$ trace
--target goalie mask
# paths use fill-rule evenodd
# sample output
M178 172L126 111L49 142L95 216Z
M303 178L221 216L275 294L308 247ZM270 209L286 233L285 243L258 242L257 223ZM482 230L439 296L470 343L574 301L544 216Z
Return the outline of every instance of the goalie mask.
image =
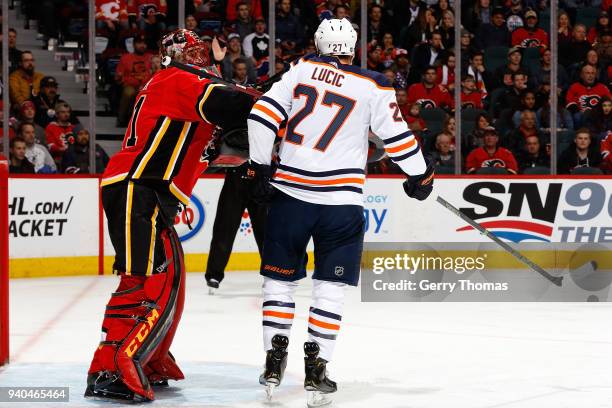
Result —
M163 37L160 42L160 53L162 59L167 56L178 62L195 65L201 67L206 67L211 65L210 56L210 45L199 38L197 34L192 31L184 29L178 29Z

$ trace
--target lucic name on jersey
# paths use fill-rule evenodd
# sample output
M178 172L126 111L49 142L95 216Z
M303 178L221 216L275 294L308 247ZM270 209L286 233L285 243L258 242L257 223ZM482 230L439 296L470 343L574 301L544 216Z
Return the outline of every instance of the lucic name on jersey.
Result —
M282 78L256 102L248 118L250 159L261 164L270 164L274 141L281 123L287 121L286 133L281 143L278 156L280 161L272 181L276 188L297 199L317 204L339 205L348 204L363 206L362 198L368 147L368 130L370 129L384 141L387 154L410 176L425 173L426 165L417 141L402 117L396 101L394 90L382 74L340 63L336 57L308 55L298 60Z

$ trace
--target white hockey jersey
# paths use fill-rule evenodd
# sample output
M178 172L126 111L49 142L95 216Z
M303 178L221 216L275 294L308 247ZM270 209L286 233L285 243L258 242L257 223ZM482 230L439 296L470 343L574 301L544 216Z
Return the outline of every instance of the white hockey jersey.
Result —
M248 118L250 159L261 164L270 164L274 141L282 122L287 120L287 128L279 149L279 163L272 182L275 187L292 197L315 204L339 205L345 204L363 205L363 191L368 148L368 132L369 128L384 141L387 154L409 175L419 175L425 173L426 165L417 141L403 120L396 101L394 90L382 74L339 63L335 57L309 55L298 60L269 91L256 102Z

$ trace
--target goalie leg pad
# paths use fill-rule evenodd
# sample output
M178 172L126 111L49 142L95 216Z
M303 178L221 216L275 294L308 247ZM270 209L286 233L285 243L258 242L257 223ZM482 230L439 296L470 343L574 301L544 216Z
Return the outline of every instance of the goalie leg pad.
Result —
M150 372L149 377L150 381L158 382L169 379L176 380L180 380L184 379L184 375L177 365L173 356L169 351L171 345L184 308L185 292L185 275L184 258L181 244L176 234L166 230L162 232L162 240L166 259L172 260L167 267L169 272L180 274L181 278L178 293L173 321L166 335L154 353L146 367ZM173 252L175 247L178 252Z
M105 314L106 336L95 354L89 374L104 372L117 373L125 386L140 398L147 400L154 400L154 394L147 376L152 374L165 365L168 373L179 379L184 377L174 362L170 363L167 348L165 353L158 352L159 345L166 344L165 339L169 332L174 333L178 319L175 321L179 297L184 298L184 290L179 296L181 285L184 285L184 267L181 246L175 231L169 229L162 234L164 246L168 245L170 262L166 272L160 273L144 279L144 285L137 284L129 289L119 292L119 296L113 296ZM135 283L125 274L122 278L122 284L125 278L124 288ZM159 356L155 361L154 367L146 367L155 354ZM169 374L166 378L173 378Z

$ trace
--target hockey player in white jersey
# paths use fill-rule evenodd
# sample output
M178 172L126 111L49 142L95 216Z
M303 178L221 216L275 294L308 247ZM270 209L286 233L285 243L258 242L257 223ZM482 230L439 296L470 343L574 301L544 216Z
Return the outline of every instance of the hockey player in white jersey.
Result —
M369 128L384 141L386 152L408 175L403 187L409 196L423 201L432 192L433 166L424 159L417 141L402 118L393 89L382 74L361 69L352 65L357 34L347 19L323 20L315 34L316 54L303 57L254 105L248 120L252 186L255 198L271 200L262 257L261 273L264 277L263 290L263 325L264 349L267 353L265 369L259 382L267 386L268 396L281 382L287 358L287 350L295 305L293 297L299 279L305 278L307 259L306 248L311 236L314 242L314 258L313 291L308 323L309 341L304 344L305 358L305 388L309 393L309 405L322 405L330 400L322 395L337 391L336 383L327 378L326 365L331 359L341 322L345 287L358 284L364 235L363 192L368 146L368 132ZM280 126L286 120L288 125L278 153L279 161L271 167L272 148Z

